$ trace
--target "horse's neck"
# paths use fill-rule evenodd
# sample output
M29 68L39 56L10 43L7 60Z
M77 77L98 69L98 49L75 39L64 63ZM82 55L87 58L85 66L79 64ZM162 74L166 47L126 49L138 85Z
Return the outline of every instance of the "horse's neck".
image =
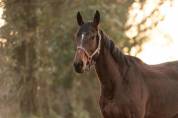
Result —
M120 70L118 65L113 58L107 49L103 49L105 50L101 52L99 57L98 58L96 62L96 67L95 65L96 71L102 84L107 84L111 82L109 81L114 81L114 78L111 76L118 75L116 74L121 75Z
M123 78L122 70L123 68L119 65L125 66L122 64L118 64L120 63L116 61L113 57L110 51L103 40L109 40L107 39L102 39L102 43L101 47L100 54L96 62L96 66L95 66L97 74L98 74L99 80L100 80L102 89L104 89L104 90L106 94L106 96L110 96L110 93L112 93L114 89L117 83L117 86L121 86L121 85ZM123 56L125 55L121 55L121 57ZM106 37L101 37L104 38Z

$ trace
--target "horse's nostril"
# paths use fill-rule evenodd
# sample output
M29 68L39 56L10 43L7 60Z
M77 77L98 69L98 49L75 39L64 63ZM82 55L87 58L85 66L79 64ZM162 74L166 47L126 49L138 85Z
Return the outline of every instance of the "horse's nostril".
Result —
M74 62L75 69L76 68L81 69L83 66L83 62L81 61L77 61L79 62Z
M79 61L79 63L78 63L80 67L83 67L83 61Z
M79 62L74 62L74 67L76 72L81 73L83 72L83 68L82 70L83 66L83 62L81 61L77 61Z

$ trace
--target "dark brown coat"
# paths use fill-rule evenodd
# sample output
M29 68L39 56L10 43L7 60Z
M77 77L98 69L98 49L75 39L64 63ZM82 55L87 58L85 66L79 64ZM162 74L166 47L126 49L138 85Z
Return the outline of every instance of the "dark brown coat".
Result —
M97 60L95 68L99 78L101 85L101 90L100 105L102 113L104 118L178 118L178 61L165 63L157 65L148 65L142 62L142 61L135 57L125 55L117 48L115 46L111 40L102 32L102 46L101 50L100 55Z

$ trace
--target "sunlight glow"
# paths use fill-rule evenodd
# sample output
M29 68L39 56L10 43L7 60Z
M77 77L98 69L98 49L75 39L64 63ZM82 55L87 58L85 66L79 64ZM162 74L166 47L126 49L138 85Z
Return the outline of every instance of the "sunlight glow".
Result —
M2 20L3 9L4 8L0 7L0 27L2 27L5 23L3 19ZM6 42L7 42L7 40L2 38L0 38L0 47L4 47ZM1 0L0 1L1 3Z
M4 20L2 19L3 9L4 8L0 7L0 26L1 28L4 24Z
M137 56L140 58L145 62L149 64L155 64L164 62L169 61L178 60L178 31L178 13L177 15L178 7L178 0L174 0L172 5L171 7L166 4L161 7L161 12L164 14L165 18L163 21L158 24L157 28L155 28L152 32L150 36L150 40L143 45L143 51Z

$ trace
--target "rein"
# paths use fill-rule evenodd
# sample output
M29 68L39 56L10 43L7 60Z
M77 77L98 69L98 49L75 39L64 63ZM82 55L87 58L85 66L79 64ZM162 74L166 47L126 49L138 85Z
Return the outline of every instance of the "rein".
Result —
M82 45L78 46L77 49L78 50L82 50L85 54L87 57L89 61L88 62L90 66L95 64L95 63L93 59L93 58L95 55L100 53L101 43L101 35L98 29L98 34L99 40L98 45L94 52L90 55L84 47L83 49Z

